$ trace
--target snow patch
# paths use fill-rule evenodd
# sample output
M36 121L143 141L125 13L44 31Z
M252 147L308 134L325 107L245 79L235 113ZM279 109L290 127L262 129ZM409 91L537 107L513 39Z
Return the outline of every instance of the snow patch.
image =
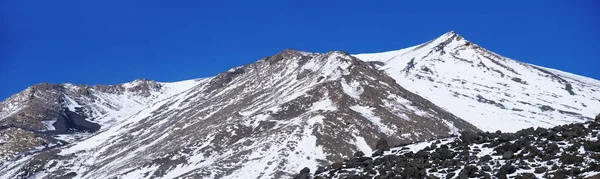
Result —
M310 111L333 111L337 110L336 106L335 105L332 101L332 100L327 98L327 99L322 100L314 103L313 104L309 110Z
M46 130L56 130L54 126L52 125L57 121L55 120L50 120L46 121L41 121L42 123L46 128Z
M368 120L374 125L382 132L388 134L392 134L394 133L392 129L389 128L389 127L382 123L382 119L374 114L373 112L373 108L365 106L355 105L357 106L351 106L350 109L352 109L354 111L359 113Z
M450 130L449 134L458 135L460 135L460 131L456 126L455 127L453 123L447 120L444 120L442 119L445 124L447 125Z
M355 99L359 100L360 99L360 95L364 92L364 90L360 85L360 83L356 81L352 81L352 82L348 84L345 80L342 79L340 82L342 86L343 92Z
M363 137L353 134L353 136L355 139L355 146L361 151L366 155L364 156L371 156L372 152L372 150L367 143Z
M323 119L326 117L319 115L308 119L307 122L310 126L312 126L316 124L323 124Z

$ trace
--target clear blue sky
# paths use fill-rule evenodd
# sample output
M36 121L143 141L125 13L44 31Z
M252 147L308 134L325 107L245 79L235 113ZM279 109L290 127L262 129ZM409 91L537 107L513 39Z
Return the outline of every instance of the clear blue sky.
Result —
M342 50L352 53L377 52L399 49L425 42L451 30L455 30L469 40L497 53L522 61L600 79L600 1L594 0L468 1L333 1L292 0L288 1L199 1L193 0L163 1L147 0L143 1L107 0L96 1L74 0L49 1L43 0L0 0L0 98L3 99L34 84L42 82L58 83L69 82L79 84L113 84L131 81L137 78L146 78L161 81L172 81L211 76L239 65L251 63L263 57L272 55L286 48L315 52Z

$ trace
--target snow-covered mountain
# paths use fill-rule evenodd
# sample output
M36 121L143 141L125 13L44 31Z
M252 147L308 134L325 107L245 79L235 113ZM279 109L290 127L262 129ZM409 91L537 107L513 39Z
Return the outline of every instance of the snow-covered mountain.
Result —
M383 70L399 84L405 88L427 99L485 131L491 131L500 130L510 132L529 127L549 127L562 124L577 122L583 122L591 119L600 112L600 81L585 77L521 62L502 56L487 50L469 41L452 31L424 44L396 51L354 55L362 60L378 64L378 69Z
M201 82L201 80L192 80L170 83L164 83L143 79L139 79L132 82L116 85L97 85L93 86L83 85L78 86L70 83L60 84L51 84L45 83L34 85L19 93L12 96L0 103L0 123L4 126L11 126L43 131L54 131L58 130L63 131L73 130L84 131L93 131L95 127L79 126L77 120L97 123L98 127L103 126L110 125L118 121L121 117L129 115L140 110L144 107L155 102L186 90ZM82 119L74 119L82 116ZM74 124L70 125L70 119Z
M319 164L325 164L357 151L371 152L379 138L385 138L393 143L406 143L456 134L461 131L479 131L475 127L401 87L392 79L369 64L340 51L321 54L286 50L274 56L260 60L255 63L235 68L211 78L189 90L153 104L89 138L57 150L52 150L33 156L24 157L1 170L9 176L31 176L53 178L68 175L84 178L107 178L119 176L123 178L162 177L169 178L181 176L219 178L259 177L276 178L287 176L307 165L315 167ZM28 167L33 163L38 163L41 167Z
M248 65L237 67L213 77L170 83L162 83L146 80L111 86L60 85L42 84L34 86L0 103L0 123L13 134L26 132L33 143L11 154L12 158L0 166L0 178L172 178L179 177L202 178L275 178L288 177L305 167L330 164L359 151L369 155L375 150L377 141L384 138L392 145L409 143L456 135L463 131L498 130L512 131L532 126L548 126L590 120L600 106L599 91L600 81L519 62L499 56L467 41L452 31L441 37L421 45L397 51L371 54L350 55L344 52L314 53L286 50ZM15 144L24 139L3 136L2 140Z
M43 150L50 147L55 147L87 136L103 127L108 127L141 110L151 104L188 89L197 84L201 84L203 80L192 80L170 83L164 83L143 79L139 79L132 82L115 85L97 85L93 86L68 84L53 84L43 83L32 86L19 93L12 96L0 103L0 134L4 134L0 138L0 162L16 157L23 153Z

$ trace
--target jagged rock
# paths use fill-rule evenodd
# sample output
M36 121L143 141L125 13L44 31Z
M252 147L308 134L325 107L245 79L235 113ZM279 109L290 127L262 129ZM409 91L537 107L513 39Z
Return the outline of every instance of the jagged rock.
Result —
M463 177L469 178L476 177L476 173L478 172L478 168L477 167L472 165L468 165L463 168L459 174L460 179L461 178L465 178Z
M379 139L376 144L376 150L384 150L388 148L389 147L388 144L387 139L386 141L385 137L383 137Z
M500 134L500 135L498 139L499 142L507 142L515 139L515 138L514 134L504 133Z
M536 132L533 127L528 128L524 129L523 129L516 132L516 135L521 137L526 136L531 136L536 135Z
M560 152L560 150L559 146L555 143L550 143L552 144L549 144L545 150L545 153L549 155L554 155L559 152Z
M579 168L574 168L570 169L568 173L573 176L576 176L582 173L581 169Z
M294 179L309 179L310 177L310 169L306 167L304 168L300 171L300 173L295 176L294 175Z
M323 173L325 171L325 167L321 166L318 166L317 169L316 169L314 174L317 175Z
M600 152L600 141L594 141L596 142L589 141L585 141L583 145L585 150L587 151Z
M480 160L483 164L484 163L493 159L492 158L490 155L486 155L482 157L481 156Z
M438 153L441 158L440 159L442 160L451 159L455 157L456 155L457 154L452 151L453 150L447 149L442 149L444 148L437 150L436 149L436 153Z
M383 155L384 151L382 150L376 150L376 151L372 153L372 157L380 156Z
M424 177L424 175L418 168L414 167L408 167L403 170L402 175L408 178L420 178Z
M300 172L300 174L309 174L310 173L310 169L307 167L303 168Z
M503 153L503 157L502 158L506 160L506 159L510 159L513 158L514 153L511 151L507 151Z
M518 175L514 178L517 179L535 179L538 178L534 175L536 174L531 173L522 173Z
M438 179L440 178L433 175L429 175L425 178L430 179Z
M448 178L449 179L454 177L455 175L455 173L453 172L448 173L445 177L446 178Z
M514 166L509 163L504 165L499 169L499 173L502 174L511 174L515 172L517 171L515 170L517 170L515 166Z
M548 139L552 141L561 141L565 140L565 138L561 136L558 135L558 134L553 131L551 132L550 133Z
M469 144L476 142L478 138L481 138L475 132L469 131L462 131L460 137L460 138L464 143Z
M580 163L584 161L583 157L574 155L566 154L567 155L563 155L560 157L560 161L566 164L571 164Z
M483 178L486 179L491 179L492 178L490 174L488 173L484 173Z
M560 169L556 171L551 173L554 176L551 178L555 179L554 178L558 179L567 178L568 174L568 172L562 169Z
M488 172L492 170L490 166L486 165L485 164L482 168L482 170Z
M590 171L600 171L600 164L599 166L596 162L592 162L587 166L589 167L585 170Z
M343 165L344 164L340 162L336 162L332 164L331 167L331 168L335 170L339 170L342 169Z
M547 167L538 167L534 169L534 173L538 174L543 173L547 171Z

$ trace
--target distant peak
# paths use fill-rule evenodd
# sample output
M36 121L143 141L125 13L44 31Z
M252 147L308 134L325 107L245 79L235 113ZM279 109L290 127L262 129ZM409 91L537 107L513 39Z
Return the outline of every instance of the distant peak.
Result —
M296 57L306 56L312 54L314 54L313 53L301 51L289 48L288 49L284 49L284 50L274 55L275 56L267 57L266 59L270 64L275 63L284 59Z
M279 53L286 53L295 52L299 52L301 51L291 48L287 48L283 50Z
M277 54L275 55L280 55L284 57L295 56L301 56L309 54L312 54L309 52L307 52L294 49L290 48L286 48L288 49L285 49Z
M147 81L151 81L149 79L143 78L137 78L139 79L135 79L134 82L140 82Z
M448 32L447 32L441 36L439 37L443 39L458 40L462 40L463 38L462 36L457 33L455 32L457 31L452 30Z
M132 82L122 84L127 88L133 87L141 85L145 85L158 86L156 81L143 78L140 78L136 79Z

